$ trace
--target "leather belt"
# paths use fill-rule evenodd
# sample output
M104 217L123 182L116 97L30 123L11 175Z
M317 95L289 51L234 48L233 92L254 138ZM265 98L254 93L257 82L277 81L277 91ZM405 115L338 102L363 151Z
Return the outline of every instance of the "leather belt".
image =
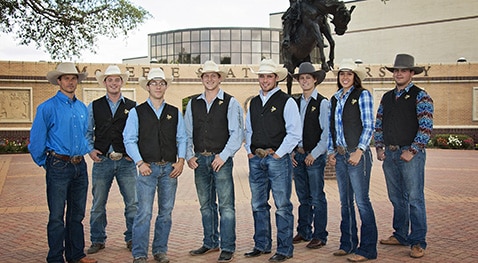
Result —
M160 161L158 162L152 162L149 164L153 164L159 166L163 166L167 164L169 162L167 161Z
M205 150L204 151L199 153L200 154L203 156L206 156L207 157L215 155L213 152L209 152Z
M400 149L400 146L398 145L390 145L386 147L391 151L396 151Z
M83 162L84 157L82 156L71 156L58 154L53 151L51 151L50 154L56 158L66 162L69 162L76 165L77 164L79 164L82 160Z
M296 147L296 149L295 149L298 153L303 154L307 153L306 152L303 147Z
M259 148L257 148L254 153L256 153L254 154L261 158L265 158L267 156L275 153L275 151L273 149L269 148L265 149Z

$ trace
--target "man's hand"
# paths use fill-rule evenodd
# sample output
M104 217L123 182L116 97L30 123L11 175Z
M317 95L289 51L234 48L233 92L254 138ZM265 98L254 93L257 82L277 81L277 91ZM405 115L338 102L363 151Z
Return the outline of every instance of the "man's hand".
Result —
M407 149L408 150L403 150L401 155L400 158L402 160L406 162L408 162L412 160L414 156L414 154L410 151Z
M193 157L187 161L187 163L189 167L189 168L194 169L195 169L199 166L197 162L198 157L197 159L197 157Z
M216 154L215 157L216 158L212 161L211 166L215 172L217 172L221 169L225 162L225 161L222 160L219 156L219 154Z
M96 149L93 149L89 154L90 158L95 162L100 162L101 159L97 156L100 155L102 155L102 152Z
M176 178L179 177L182 173L184 165L184 160L183 158L179 158L177 162L173 164L172 163L173 170L170 174L171 179L172 178Z
M336 154L334 153L329 155L328 156L328 161L329 165L335 166L336 164L336 160L335 156Z
M385 157L385 152L384 148L379 147L377 148L376 149L377 159L381 161L385 160L386 156Z
M350 152L350 156L348 162L350 164L353 166L357 166L361 159L363 152L361 149L358 149L351 153Z
M313 164L315 160L315 159L310 152L305 159L304 161L306 165L306 166L310 166L313 165Z

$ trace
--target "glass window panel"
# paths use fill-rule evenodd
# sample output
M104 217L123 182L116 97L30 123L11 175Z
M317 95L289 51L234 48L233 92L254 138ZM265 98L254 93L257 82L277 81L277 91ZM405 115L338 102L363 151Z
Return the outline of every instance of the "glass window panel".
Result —
M254 41L250 44L252 44L252 52L255 53L261 52L261 42L258 42Z
M242 53L242 63L240 64L252 64L252 55L249 53Z
M231 64L231 58L230 54L221 54L220 63L221 64Z
M276 54L280 53L280 47L279 42L271 42L271 52L274 53L278 53Z
M220 52L220 42L218 41L211 41L211 50L209 51L214 52ZM202 52L204 52L203 50Z
M161 56L163 56L167 55L167 45L161 45Z
M264 53L265 52L269 53L271 50L270 46L270 42L261 42L261 51Z
M202 41L201 44L201 51L199 52L204 53L209 53L210 51L210 42L208 41Z
M180 42L182 41L181 36L181 32L175 32L174 35L174 41L176 42Z
M230 40L231 38L230 31L228 28L227 30L223 29L225 30L220 30L220 35L221 33L220 40L224 41L222 40Z
M167 36L167 43L169 44L174 42L174 37L173 39L174 35L173 33L168 33Z
M210 31L208 30L201 30L201 40L206 41L206 40L210 40Z
M231 51L230 46L230 41L224 41L224 40L220 42L221 50L219 51L224 52L229 52Z
M156 46L157 45L156 36L154 35L152 35L151 34L150 39L151 46Z
M182 46L180 42L178 42L174 44L174 53L176 54L180 52L181 52L181 46Z
M191 42L191 53L200 53L200 42Z
M280 35L279 31L272 31L271 34L272 34L271 41L275 42L279 42L280 39Z
M242 52L251 52L251 42L249 41L244 41L240 42L242 43Z
M161 43L163 44L167 44L167 34L162 34L161 37Z
M241 54L239 53L232 53L231 56L231 64L241 64Z
M197 31L191 31L191 41L200 41L200 36L199 34L200 32L196 30Z
M235 29L231 30L231 40L241 40L241 31L238 29Z
M253 54L251 58L251 64L260 64L260 62L262 59L260 54Z
M190 41L190 31L184 31L186 32L182 32L182 40L183 42L187 42Z
M192 54L191 59L191 63L194 64L199 64L201 63L200 54Z
M271 37L270 36L270 31L268 30L262 30L262 41L270 41Z
M251 30L242 30L242 40L251 40Z
M220 30L211 30L210 40L212 41L216 40L219 41L220 39Z
M218 53L211 53L210 58L210 60L214 61L216 63L220 63L220 54ZM204 60L203 63L205 62Z
M241 42L239 41L231 41L231 52L241 52Z
M187 53L191 53L191 47L189 42L186 42L182 43L182 50L180 51Z
M282 63L282 60L281 62L280 59L279 54L272 54L271 58L273 59L271 60L278 62L276 61L280 61L278 63Z
M174 48L173 44L168 44L167 47L167 54L168 56L174 54Z
M168 55L167 58L167 63L171 63L174 62L174 56L172 55Z
M261 39L261 31L259 30L252 30L252 40L256 40L260 41Z

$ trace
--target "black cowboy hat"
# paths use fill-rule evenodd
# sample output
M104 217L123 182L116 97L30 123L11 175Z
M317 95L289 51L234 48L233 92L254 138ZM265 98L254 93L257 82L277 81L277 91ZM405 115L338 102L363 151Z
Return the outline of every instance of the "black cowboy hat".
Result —
M300 64L298 73L296 74L292 74L292 77L298 80L299 76L302 74L309 74L313 75L316 79L315 85L316 84L317 85L321 83L325 79L326 73L324 70L320 69L321 70L316 70L313 65L309 62L304 62Z

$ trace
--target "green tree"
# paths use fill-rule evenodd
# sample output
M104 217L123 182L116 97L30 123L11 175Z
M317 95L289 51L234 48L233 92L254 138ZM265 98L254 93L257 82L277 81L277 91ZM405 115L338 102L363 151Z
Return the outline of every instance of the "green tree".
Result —
M147 20L152 17L150 13L141 7L133 5L129 0L6 0L1 0L0 5L0 31L6 33L14 33L19 40L21 45L28 45L35 42L36 47L49 53L52 59L56 60L67 59L72 59L81 55L83 50L89 50L96 54L98 36L106 36L110 38L116 38L120 36L128 36L128 32L135 29Z

